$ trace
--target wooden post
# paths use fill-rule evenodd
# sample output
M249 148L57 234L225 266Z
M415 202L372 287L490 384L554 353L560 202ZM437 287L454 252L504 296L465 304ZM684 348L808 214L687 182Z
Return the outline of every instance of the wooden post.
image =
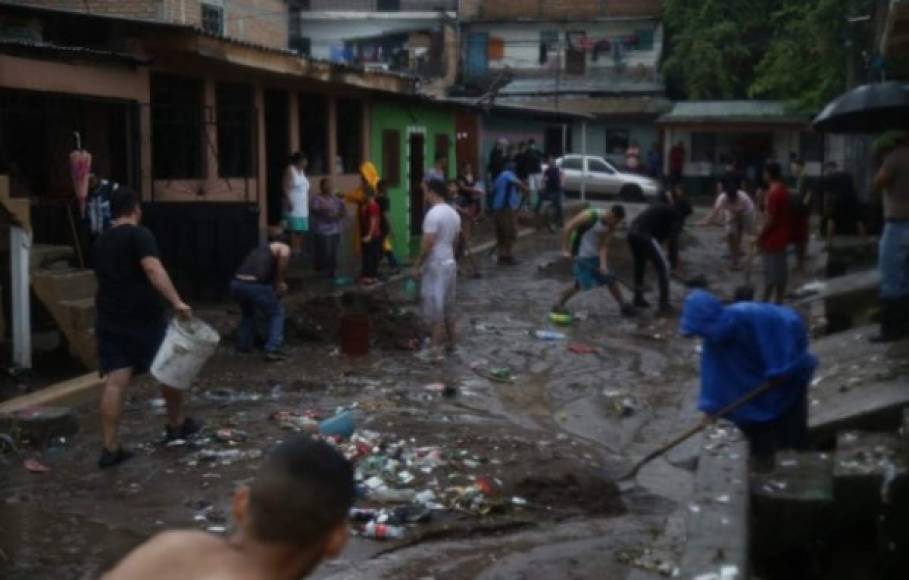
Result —
M29 277L29 262L31 247L31 235L24 229L16 225L10 225L10 236L11 274L10 286L12 311L13 363L16 368L23 369L30 369L32 365L31 329L30 310Z

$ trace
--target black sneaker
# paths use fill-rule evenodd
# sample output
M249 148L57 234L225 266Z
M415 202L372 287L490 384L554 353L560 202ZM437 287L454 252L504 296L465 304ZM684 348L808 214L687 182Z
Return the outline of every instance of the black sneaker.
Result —
M265 354L265 358L266 362L279 362L287 360L287 354L279 350L274 351L270 351Z
M133 452L126 450L119 446L115 451L111 451L105 448L102 448L102 452L98 462L98 468L103 469L113 467L130 459L134 456Z
M204 422L188 417L186 417L182 425L178 427L166 426L166 435L165 440L168 442L178 440L184 440L189 438L201 431Z
M639 308L648 308L652 306L644 297L639 295L635 297L633 304L634 307Z
M632 317L636 315L636 311L635 307L630 304L625 303L620 306L620 312L622 316L627 317Z

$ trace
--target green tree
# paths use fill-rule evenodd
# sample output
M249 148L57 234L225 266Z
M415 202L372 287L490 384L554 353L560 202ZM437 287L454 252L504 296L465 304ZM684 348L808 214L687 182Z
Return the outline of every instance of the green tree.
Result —
M755 70L755 76L748 94L754 97L780 99L791 101L793 108L806 112L817 112L828 102L846 89L848 70L857 68L855 47L865 45L867 29L864 24L850 24L847 17L869 13L868 0L786 0L770 19L775 32L766 52Z
M693 99L722 99L743 98L748 94L753 77L754 68L758 63L771 33L768 15L776 9L781 0L666 0L664 7L664 23L667 30L668 48L662 69L672 83L682 88L687 97Z

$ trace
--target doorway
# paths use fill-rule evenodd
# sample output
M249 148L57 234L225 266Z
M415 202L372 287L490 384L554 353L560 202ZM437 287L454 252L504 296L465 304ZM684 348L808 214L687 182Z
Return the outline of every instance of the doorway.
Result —
M421 133L414 133L409 136L408 143L408 171L409 179L411 235L417 235L421 234L424 209L424 202L422 188L422 183L424 175L425 141L425 135Z
M266 90L265 95L265 132L267 200L267 224L276 225L281 222L283 211L283 177L290 153L289 118L289 96L286 91L278 90Z
M477 130L477 116L472 112L458 112L455 117L456 137L456 173L460 172L465 163L470 163L474 176L479 174Z

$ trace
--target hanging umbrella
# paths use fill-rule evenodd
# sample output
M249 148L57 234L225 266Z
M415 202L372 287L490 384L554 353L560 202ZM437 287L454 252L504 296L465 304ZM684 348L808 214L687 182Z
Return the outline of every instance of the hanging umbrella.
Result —
M863 85L847 92L831 102L813 121L815 130L838 133L869 133L895 129L909 129L909 85L892 81Z
M70 171L76 196L79 206L80 214L84 215L85 207L88 194L89 178L91 171L92 159L92 155L87 151L82 148L81 137L78 132L74 132L75 142L75 149L71 152L69 157L70 165Z

